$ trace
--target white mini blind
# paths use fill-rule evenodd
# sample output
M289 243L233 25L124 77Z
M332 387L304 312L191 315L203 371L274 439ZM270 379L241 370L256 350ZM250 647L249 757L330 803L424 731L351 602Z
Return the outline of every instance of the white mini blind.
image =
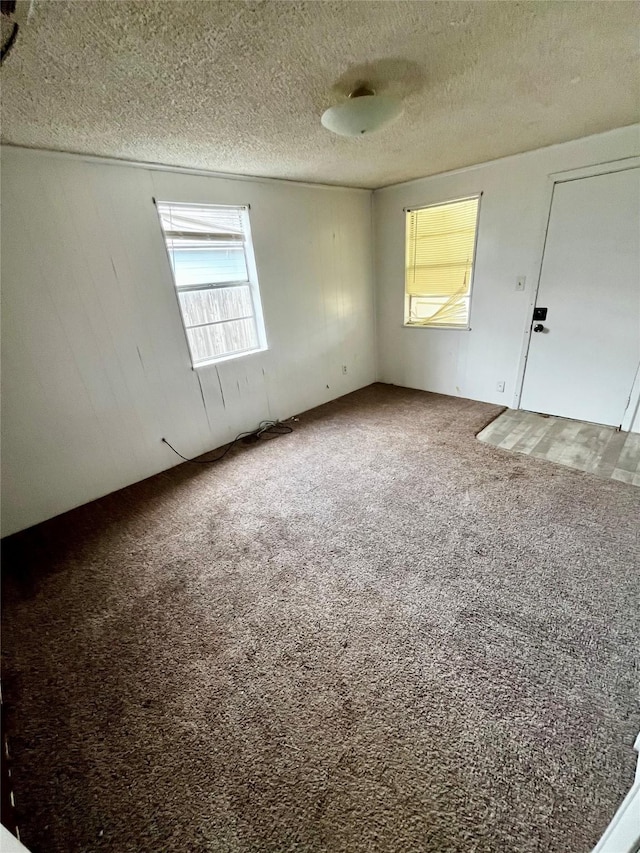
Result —
M479 202L479 196L406 212L406 262L405 289L409 306L406 322L422 325L467 325L472 278Z
M244 207L200 206L159 202L157 206L165 236L167 241L206 242L228 242L235 243L244 241L243 218Z

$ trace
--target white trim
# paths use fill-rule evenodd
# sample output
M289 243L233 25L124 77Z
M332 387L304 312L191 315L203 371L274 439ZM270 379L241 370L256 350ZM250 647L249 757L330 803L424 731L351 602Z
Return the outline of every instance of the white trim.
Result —
M640 733L634 742L634 748L639 754L635 777L633 784L592 853L636 853L640 844Z
M269 345L263 309L261 292L250 219L251 215L249 206L243 211L243 219L245 242L244 241L245 255L250 283L250 290L254 312L254 322L258 339L258 347L251 352L268 350Z
M640 407L640 363L639 363L630 392L627 404L623 415L622 422L620 426L621 430L626 432L630 431Z
M242 358L264 352L269 348L265 345L256 348L233 353L223 356L205 360L192 365L192 370L197 371L201 369L219 364L236 359Z
M286 184L302 188L319 188L329 190L368 193L373 193L373 189L356 186L341 185L299 181L294 179L280 178L219 172L213 170L201 169L190 167L109 157L73 152L23 146L6 143L0 146L0 150L12 150L61 159L79 160L84 162L107 166L118 166L215 178L223 180L245 181L269 184Z
M603 174L608 174L635 168L640 167L640 156L632 156L609 162L602 164L586 166L571 170L553 173L549 176L554 182L559 183L591 177Z
M516 379L516 390L513 407L519 410L522 396L533 323L532 318L537 299L540 282L552 207L553 196L555 188L555 182L550 174L547 181L545 194L547 200L544 205L545 215L545 221L539 254L536 262L535 287L531 289L531 293L529 301L528 312L525 318L525 324L523 332L523 339Z

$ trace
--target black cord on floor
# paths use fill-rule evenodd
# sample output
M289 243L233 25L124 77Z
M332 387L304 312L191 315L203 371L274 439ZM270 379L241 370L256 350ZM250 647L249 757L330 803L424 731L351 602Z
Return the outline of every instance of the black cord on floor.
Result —
M257 429L239 434L218 456L210 459L191 459L184 456L177 450L163 437L162 440L170 449L186 462L194 464L210 464L221 461L228 454L230 450L240 442L250 443L254 441L258 441L263 435L282 435L291 433L294 429L285 423L278 421L262 421L259 425Z

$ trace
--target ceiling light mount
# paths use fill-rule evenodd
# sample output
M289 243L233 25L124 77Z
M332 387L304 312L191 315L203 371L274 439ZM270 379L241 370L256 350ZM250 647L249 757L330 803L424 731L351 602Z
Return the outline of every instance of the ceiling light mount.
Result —
M402 114L403 108L400 100L392 96L378 95L369 86L362 84L351 92L347 100L326 110L321 117L321 123L328 130L339 135L351 137L356 137L375 132L381 129L394 121Z
M375 90L371 89L365 85L359 86L351 92L348 97L351 99L361 97L375 96Z

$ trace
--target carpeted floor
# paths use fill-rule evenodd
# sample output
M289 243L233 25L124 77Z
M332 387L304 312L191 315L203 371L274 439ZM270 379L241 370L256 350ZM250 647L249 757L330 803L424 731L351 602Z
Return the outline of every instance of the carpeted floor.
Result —
M535 459L512 455L476 441L474 435L500 410L494 406L378 384L303 415L293 434L235 451L216 467L184 465L5 541L4 584L4 685L19 824L32 853L188 853L252 851L322 853L585 853L594 845L632 781L640 714L637 707L640 490Z

